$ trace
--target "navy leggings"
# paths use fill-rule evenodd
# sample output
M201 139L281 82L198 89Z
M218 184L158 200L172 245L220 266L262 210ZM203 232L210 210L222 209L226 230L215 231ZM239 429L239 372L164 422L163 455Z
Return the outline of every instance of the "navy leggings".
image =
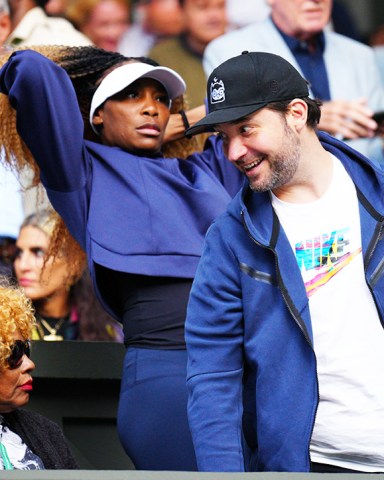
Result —
M197 471L196 461L187 419L187 403L186 370L187 355L185 350L160 350L129 347L125 355L118 413L118 433L124 449L133 462L137 470Z

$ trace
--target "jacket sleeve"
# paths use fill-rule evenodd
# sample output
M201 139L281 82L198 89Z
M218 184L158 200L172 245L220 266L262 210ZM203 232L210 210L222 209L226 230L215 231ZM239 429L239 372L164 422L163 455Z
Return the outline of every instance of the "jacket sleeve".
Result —
M36 52L27 50L14 53L0 71L0 91L8 96L12 107L16 109L18 133L27 145L40 168L41 179L55 208L63 217L70 231L78 240L82 240L85 230L85 217L87 209L87 183L91 171L83 139L83 123L74 89L66 72L53 62Z
M188 355L188 365L187 382L189 393L188 414L199 470L206 471L244 471L244 461L242 447L242 425L243 326L242 302L239 275L236 259L217 228L217 224L213 224L207 235L205 247L192 288L187 314L186 329L186 340Z
M217 135L211 135L206 142L204 151L194 156L200 158L224 187L232 198L240 190L244 183L245 176L231 163L225 155L223 149L223 143L221 137Z

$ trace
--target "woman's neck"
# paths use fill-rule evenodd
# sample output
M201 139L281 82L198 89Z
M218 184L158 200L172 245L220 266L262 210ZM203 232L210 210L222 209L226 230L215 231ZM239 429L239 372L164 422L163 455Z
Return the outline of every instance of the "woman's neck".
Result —
M37 314L43 317L47 317L58 318L63 317L69 314L70 308L69 293L67 292L60 294L55 294L51 296L34 302Z

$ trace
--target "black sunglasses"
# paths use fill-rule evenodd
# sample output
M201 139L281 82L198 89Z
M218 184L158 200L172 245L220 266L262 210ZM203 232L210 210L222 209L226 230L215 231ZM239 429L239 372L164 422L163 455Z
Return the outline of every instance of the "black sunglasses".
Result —
M20 366L22 361L24 354L30 357L30 340L24 341L20 340L16 340L11 348L11 353L7 360L8 365L10 369L14 369Z

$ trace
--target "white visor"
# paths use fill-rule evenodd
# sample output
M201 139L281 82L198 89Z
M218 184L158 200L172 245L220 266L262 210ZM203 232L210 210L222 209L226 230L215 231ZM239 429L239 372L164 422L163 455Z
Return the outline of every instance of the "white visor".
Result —
M145 63L135 62L125 64L115 69L104 78L94 93L91 103L89 119L92 128L97 134L97 130L93 124L93 117L96 110L109 98L121 91L140 78L150 78L159 81L165 88L171 100L183 94L186 87L185 82L179 74L173 70L166 67L156 67Z

